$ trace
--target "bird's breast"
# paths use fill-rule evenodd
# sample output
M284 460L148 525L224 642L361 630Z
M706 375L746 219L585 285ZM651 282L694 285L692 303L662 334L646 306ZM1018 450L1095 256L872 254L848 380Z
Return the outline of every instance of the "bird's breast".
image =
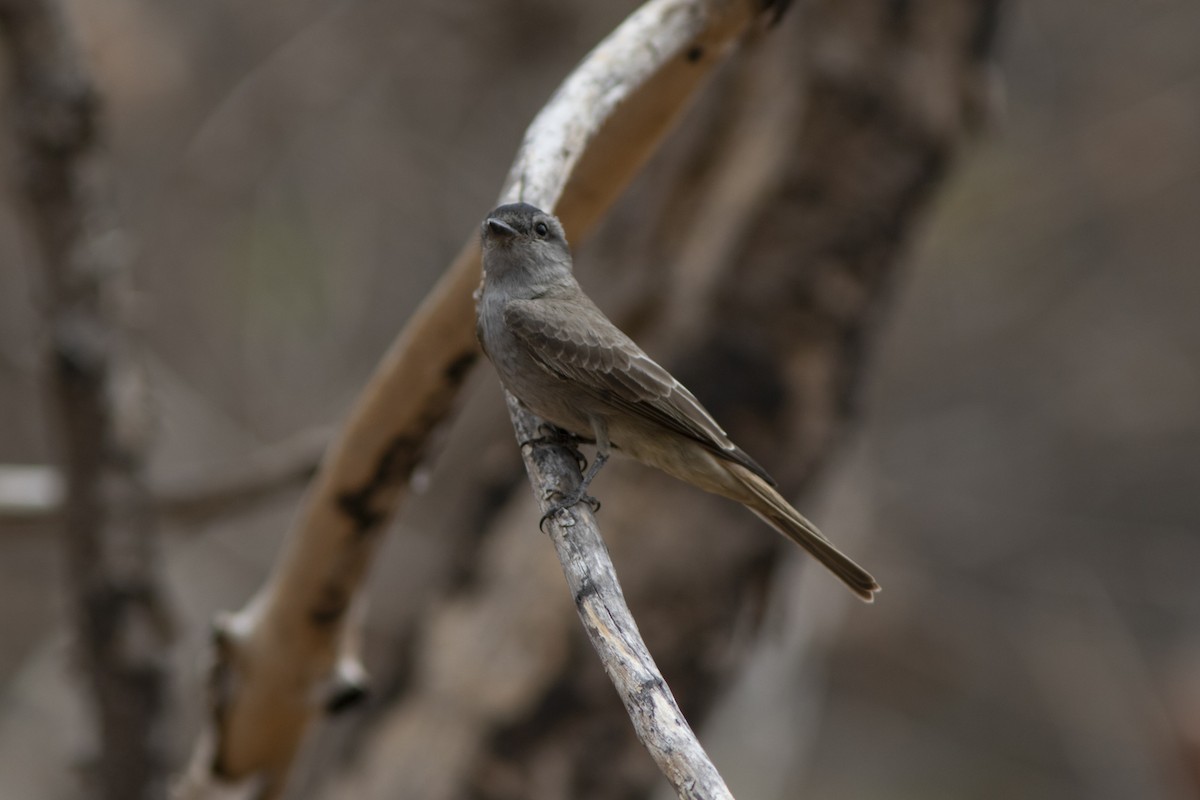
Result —
M592 431L585 400L581 402L582 390L563 379L550 373L534 358L527 345L512 332L504 322L504 308L505 300L485 292L480 299L478 329L485 349L495 368L504 388L538 416L560 427L583 436L591 437Z

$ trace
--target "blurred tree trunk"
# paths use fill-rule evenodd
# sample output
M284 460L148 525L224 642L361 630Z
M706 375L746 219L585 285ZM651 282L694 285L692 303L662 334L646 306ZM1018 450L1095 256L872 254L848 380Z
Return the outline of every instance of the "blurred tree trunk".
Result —
M791 497L803 490L851 425L867 350L914 233L955 152L986 113L998 6L994 0L932 0L888 3L824 0L801 5L726 71L577 262L585 289L700 397L742 446L769 469ZM390 683L395 702L375 722L348 774L325 791L328 797L643 798L660 780L577 626L548 544L532 534L527 489L518 484L506 503L495 500L514 485L500 478L516 461L480 468L481 441L513 445L501 415L469 454L448 453L445 471L476 480L480 504L455 515L492 521L475 561L448 574L446 594L396 663L404 665ZM637 466L619 463L607 467L596 488L604 503L600 518L632 609L688 719L700 722L743 653L738 634L754 621L785 542L746 511ZM445 697L427 664L454 662L454 642L492 636L520 654L519 665L488 664L472 692ZM851 553L870 569L870 551Z
M133 365L119 315L124 290L123 251L99 190L95 159L99 104L64 14L56 0L6 0L0 4L0 22L15 87L13 122L31 242L43 272L49 349L46 364L57 414L55 432L66 493L62 530L75 643L96 716L97 764L87 778L87 795L115 800L147 800L166 796L167 625L158 573L154 515L143 472L148 423L140 372Z

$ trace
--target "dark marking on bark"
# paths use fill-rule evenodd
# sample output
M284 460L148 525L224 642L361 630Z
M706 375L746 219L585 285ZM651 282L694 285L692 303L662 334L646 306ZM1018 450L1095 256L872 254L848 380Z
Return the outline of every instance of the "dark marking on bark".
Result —
M685 55L686 60L692 63L700 61L704 54L704 49L698 45L692 45L687 51Z
M342 586L332 583L328 583L321 588L317 601L309 612L309 619L316 627L330 627L338 623L343 616L349 604L349 599L345 590Z
M359 684L342 684L335 689L325 703L325 711L331 715L337 715L360 705L368 698L370 693L368 688Z
M371 491L366 491L344 493L338 497L339 508L351 518L356 534L365 535L369 533L383 521L384 513L374 510L370 506Z
M337 505L352 521L355 533L362 537L372 533L386 519L389 509L379 509L374 506L375 499L379 492L391 486L397 481L408 477L419 460L426 437L414 437L406 435L398 435L391 440L378 459L373 475L359 488L345 491L338 495Z
M370 501L375 489L372 485L355 492L346 492L339 495L338 502L339 508L351 518L356 534L365 535L369 533L383 521L385 513L371 509Z
M453 360L444 370L444 375L447 381L454 385L458 385L463 380L477 360L479 355L478 351L472 351L464 353Z
M577 607L581 607L587 599L599 594L599 587L593 582L589 580L582 584L574 599Z
M660 693L664 690L664 683L662 679L658 678L653 678L642 682L633 693L631 699L641 705L650 705L654 696Z
M211 628L211 643L214 653L211 666L206 677L206 688L217 745L214 749L209 767L214 776L224 779L229 777L224 761L224 755L220 745L228 740L226 733L228 713L235 691L234 662L234 643L228 629L222 624L214 623Z

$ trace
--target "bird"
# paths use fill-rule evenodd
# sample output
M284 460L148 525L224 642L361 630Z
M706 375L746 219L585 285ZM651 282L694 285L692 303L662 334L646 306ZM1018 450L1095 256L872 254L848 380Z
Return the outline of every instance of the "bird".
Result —
M733 441L692 393L608 319L582 289L573 275L573 259L564 230L557 217L526 202L499 205L487 215L481 226L483 281L476 297L476 333L504 388L535 415L582 441L595 442L595 455L578 488L552 506L542 521L582 501L596 502L586 494L589 486L614 450L706 491L741 503L820 562L862 599L870 603L880 588L874 577L838 549L779 493L771 476Z

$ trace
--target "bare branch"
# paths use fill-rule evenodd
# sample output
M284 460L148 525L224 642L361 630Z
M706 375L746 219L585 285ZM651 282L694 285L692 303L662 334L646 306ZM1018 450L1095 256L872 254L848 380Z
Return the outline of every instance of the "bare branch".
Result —
M357 403L339 439L328 451L272 577L251 603L217 623L217 674L221 679L213 700L214 756L191 770L185 796L200 797L206 790L202 776L233 780L261 773L267 780L266 797L279 792L299 742L319 709L312 696L333 681L347 631L346 616L386 522L404 498L410 476L422 456L430 431L447 417L462 379L478 357L471 292L479 282L479 244L474 234L398 338ZM636 12L586 58L532 124L502 196L507 199L519 196L555 210L573 238L580 239L632 178L723 53L770 4L749 0L652 0Z
M312 476L331 437L329 429L320 427L301 431L287 439L258 448L241 457L177 470L162 476L151 476L148 481L153 503L160 515L178 521L194 524L216 516L228 515L281 490L296 486ZM60 472L49 465L0 465L0 519L37 519L57 516L63 512L63 480Z
M584 628L606 671L622 699L638 737L681 798L693 800L733 797L689 726L647 648L626 603L611 560L590 508L581 504L550 519L550 533ZM523 446L523 457L542 512L550 509L554 492L564 495L578 486L581 477L575 456L565 447L547 443ZM539 422L510 395L506 396L518 442L529 442L538 436Z
M151 488L160 513L176 521L195 523L217 516L227 515L285 489L298 486L315 472L322 453L332 438L331 431L325 427L316 427L300 431L280 441L259 447L241 457L214 464L202 464L160 476L151 481Z
M0 519L33 519L56 515L62 512L64 486L61 472L50 465L0 465Z
M156 572L155 519L144 479L145 410L141 376L132 363L119 318L121 280L124 276L121 248L113 247L116 232L101 227L107 211L97 198L93 160L97 135L97 98L70 33L64 11L55 0L7 0L0 4L0 27L7 40L17 108L12 118L17 131L25 204L45 277L51 347L47 362L55 396L65 498L63 527L71 597L80 652L98 714L100 754L98 795L115 800L165 797L167 767L162 753L168 676L166 670L167 624Z

